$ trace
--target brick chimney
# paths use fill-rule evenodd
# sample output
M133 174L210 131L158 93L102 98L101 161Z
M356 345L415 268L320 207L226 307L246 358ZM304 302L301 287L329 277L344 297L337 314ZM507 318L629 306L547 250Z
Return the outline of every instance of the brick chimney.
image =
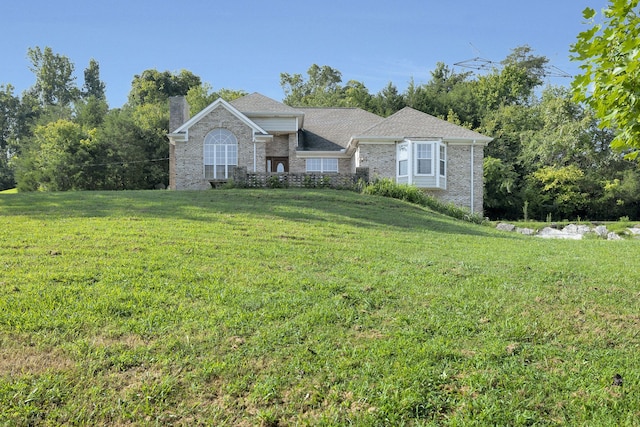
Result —
M169 132L172 133L189 119L190 117L189 105L184 96L174 96L169 98L170 115Z

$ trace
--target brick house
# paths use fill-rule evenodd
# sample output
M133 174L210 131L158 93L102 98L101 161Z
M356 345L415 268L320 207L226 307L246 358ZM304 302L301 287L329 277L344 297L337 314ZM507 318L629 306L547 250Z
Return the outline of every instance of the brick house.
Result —
M257 93L253 93L230 102L219 99L191 118L184 97L170 98L170 189L210 189L211 184L230 180L237 169L250 173L275 174L355 174L357 170L368 169L370 180L379 177L390 178L399 183L412 184L444 201L481 213L483 200L483 149L492 139L481 134L407 107L386 118L381 117L358 108L293 108Z

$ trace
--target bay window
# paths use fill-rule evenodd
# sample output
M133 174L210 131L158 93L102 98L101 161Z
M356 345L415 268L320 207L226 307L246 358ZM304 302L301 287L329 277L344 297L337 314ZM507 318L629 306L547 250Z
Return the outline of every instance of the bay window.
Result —
M416 185L422 188L433 188L446 189L447 147L445 143L440 140L409 140L407 139L397 145L396 158L396 178L399 183L404 183Z

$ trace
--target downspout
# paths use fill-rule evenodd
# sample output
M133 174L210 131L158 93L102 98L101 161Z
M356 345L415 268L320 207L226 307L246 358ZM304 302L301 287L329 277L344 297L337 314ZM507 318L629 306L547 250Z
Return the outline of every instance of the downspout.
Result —
M256 167L257 169L257 150L255 138L254 137L253 150L253 172L255 173L257 172Z
M407 168L408 176L407 180L409 185L412 185L413 181L413 162L415 161L414 156L414 149L413 142L409 140L408 143L408 157Z
M471 189L470 193L471 195L470 206L471 212L473 215L474 211L474 199L475 195L474 188L474 148L476 141L475 139L474 139L471 146L470 157L471 155L470 163L470 167L471 175L470 179L471 185Z

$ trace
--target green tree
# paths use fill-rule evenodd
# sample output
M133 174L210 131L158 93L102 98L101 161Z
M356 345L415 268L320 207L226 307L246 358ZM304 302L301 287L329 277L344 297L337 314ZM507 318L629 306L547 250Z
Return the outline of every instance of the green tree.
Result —
M640 170L636 167L619 172L616 178L604 180L602 183L602 192L601 197L595 207L601 209L596 213L602 218L606 218L615 219L626 216L632 219L637 219L640 208Z
M520 179L512 164L505 163L500 159L489 157L484 158L483 170L484 180L484 207L486 215L492 218L518 218L521 213L521 207L522 203L519 185Z
M99 63L94 59L90 59L89 66L84 71L84 84L82 94L84 98L88 98L93 97L98 100L106 101L105 88L105 84L100 79Z
M363 83L355 80L350 80L342 89L342 98L339 105L345 107L352 107L359 108L370 111L372 107L372 96L369 91Z
M569 90L565 88L550 86L543 91L541 101L530 108L531 113L539 118L539 128L534 131L523 132L522 137L523 144L520 158L523 164L528 165L532 168L543 166L566 166L573 164L584 169L596 167L611 153L607 146L603 148L593 133L593 117L579 105L573 101Z
M460 124L473 128L479 126L478 105L475 95L472 90L474 82L469 81L471 72L457 73L440 61L431 73L431 80L424 85L416 87L411 80L405 96L406 104L411 107L440 118L446 119L450 116L450 112L458 118Z
M0 85L0 191L8 188L12 188L15 184L12 168L10 168L9 161L13 154L11 143L12 138L14 138L18 127L18 123L20 104L19 98L13 95L13 86L9 85Z
M542 77L545 71L544 67L548 61L547 57L533 55L531 49L526 45L513 49L511 54L502 62L502 70L495 69L489 74L478 77L475 88L479 103L484 109L489 111L504 105L528 105L532 103L536 88L542 84Z
M104 118L109 110L109 108L105 100L94 96L90 96L81 101L78 102L75 107L75 122L78 123L87 128L96 128L103 122Z
M85 166L93 161L91 149L95 132L87 132L78 124L65 120L59 120L35 127L32 139L26 148L16 159L16 174L19 191L32 191L36 190L53 191L78 190L86 188L87 170Z
M397 87L390 81L381 91L376 94L372 101L373 107L373 112L381 116L386 117L391 115L400 110L406 106L405 99L403 95L399 93Z
M313 64L307 71L307 80L300 74L295 74L291 75L287 73L280 73L280 84L285 94L284 103L291 106L317 106L334 107L339 105L339 101L342 97L342 76L340 71L326 65L320 66Z
M65 107L76 101L79 97L80 93L75 83L75 78L73 74L75 68L72 62L65 56L54 54L50 47L45 47L44 51L39 47L28 49L28 56L32 64L30 69L34 74L36 78L36 82L32 89L35 96L43 106L54 105Z
M615 128L617 133L612 144L617 149L632 149L631 157L635 158L640 147L640 17L639 0L610 0L608 6L603 12L603 23L594 24L595 11L587 7L583 12L584 18L590 21L592 27L577 36L577 41L570 50L574 53L573 59L581 62L582 73L573 80L573 87L576 99L591 105L600 121L600 126Z
M221 98L228 102L248 94L244 90L221 89L218 91L213 91L212 86L208 83L203 83L203 84L196 86L190 88L186 96L186 99L189 105L191 116L196 114L205 108L210 104L219 98Z
M153 103L166 105L169 97L181 95L185 96L191 88L196 87L201 85L201 78L184 69L177 74L172 73L168 71L160 72L154 69L149 69L139 75L135 75L132 83L132 87L128 97L128 103L132 106L136 106Z
M545 218L547 214L552 214L553 218L560 219L572 219L583 213L584 206L588 199L588 194L582 191L582 182L585 174L581 169L574 165L560 167L554 166L546 166L536 171L528 177L528 185L525 198L529 201L533 215L541 219Z

